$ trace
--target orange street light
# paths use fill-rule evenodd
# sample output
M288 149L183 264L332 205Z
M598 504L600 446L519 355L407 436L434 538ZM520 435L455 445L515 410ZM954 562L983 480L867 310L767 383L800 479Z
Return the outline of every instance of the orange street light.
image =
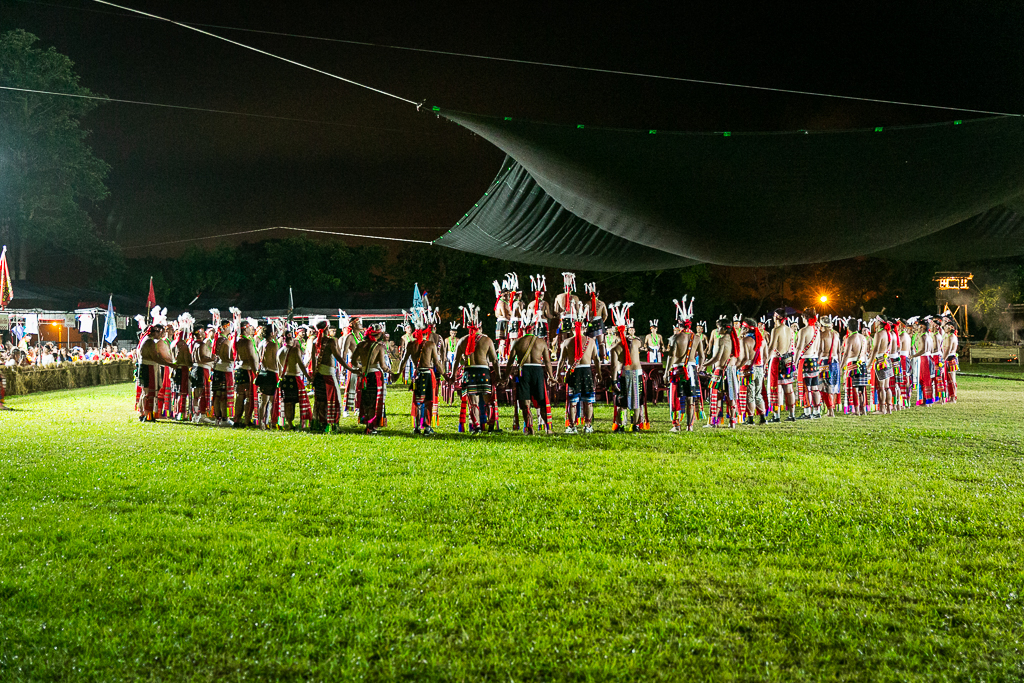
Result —
M828 301L828 296L826 295L821 295L818 300L822 303L827 303Z

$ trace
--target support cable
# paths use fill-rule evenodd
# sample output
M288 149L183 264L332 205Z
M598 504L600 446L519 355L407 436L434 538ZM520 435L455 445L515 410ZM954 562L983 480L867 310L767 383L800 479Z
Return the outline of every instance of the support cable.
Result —
M95 2L151 18L164 21L232 44L285 62L380 94L414 105L418 110L423 103L414 101L377 88L372 87L282 56L209 32L194 26L142 11L113 3L106 0L92 0Z

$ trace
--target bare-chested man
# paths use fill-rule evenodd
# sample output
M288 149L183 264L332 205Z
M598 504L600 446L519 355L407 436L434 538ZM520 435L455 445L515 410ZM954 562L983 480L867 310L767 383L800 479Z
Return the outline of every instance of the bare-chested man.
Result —
M875 382L879 405L879 413L888 414L893 411L893 397L891 381L895 374L892 363L891 354L894 349L898 349L898 336L891 331L891 324L879 317L875 319L872 334L871 352L869 365L874 371Z
M212 347L213 329L204 329L200 328L192 332L191 352L193 363L191 382L193 389L193 414L192 421L197 424L214 424L213 420L208 417L208 413L212 411L213 405L213 398L211 384L211 376L214 366L213 345Z
M941 352L941 356L944 360L944 377L947 388L947 402L957 403L957 389L956 374L959 369L958 356L958 347L959 343L956 322L951 318L944 318L945 335Z
M931 340L931 362L933 389L932 404L940 403L944 400L945 388L941 350L943 342L943 335L941 328L939 319L930 317L927 322L927 335L929 335Z
M469 303L466 307L460 307L463 313L463 324L468 334L460 340L457 347L453 368L465 366L461 391L465 409L460 417L460 431L466 431L465 420L469 421L469 433L476 434L482 433L486 422L489 431L499 431L497 404L492 381L492 372L500 375L499 361L492 340L482 332L479 317L479 308Z
M341 354L339 346L327 321L323 321L317 324L316 335L313 352L314 417L311 430L329 433L332 429L336 430L340 420L342 395L338 380L337 366L340 364L351 369Z
M366 435L375 435L387 424L386 405L387 372L386 365L387 349L384 341L385 331L383 322L378 325L371 325L366 328L363 339L355 348L352 355L353 365L357 367L356 375L359 379L359 422L365 426Z
M796 367L793 351L794 337L792 329L786 322L786 309L779 308L774 311L773 319L774 323L768 343L769 351L769 366L768 375L770 387L777 387L777 410L768 422L781 422L781 412L783 404L789 412L788 421L795 421L795 397L793 384L795 380Z
M617 302L609 307L615 326L615 335L610 337L609 348L611 357L612 375L618 389L613 421L613 432L639 432L644 421L643 382L641 349L642 341L628 331L632 326L628 319L628 312L633 303L622 304ZM630 428L626 429L624 423L624 414L630 410Z
M703 321L695 325L693 342L695 349L694 357L699 364L703 364L711 350L708 347L709 341L707 335L707 325ZM693 301L691 298L691 306Z
M933 360L935 353L935 345L934 338L931 332L931 320L930 316L918 321L919 339L919 347L915 349L914 356L917 361L917 377L923 399L924 406L931 406L934 401L934 379L935 371L933 365Z
M767 355L767 343L763 333L754 319L750 318L745 318L742 323L743 327L743 335L740 341L742 348L740 361L742 381L747 384L747 416L745 422L750 425L755 424L754 414L759 416L759 424L766 424L766 407L764 397L764 387L765 373L764 362Z
M407 345L400 363L399 368L408 360L412 360L416 368L416 374L413 387L413 411L415 423L414 434L433 435L437 417L438 391L438 382L446 376L443 369L440 344L441 338L435 334L433 326L437 323L436 313L426 309L415 309L411 311L414 330L414 339ZM392 377L397 378L396 372Z
M191 371L193 362L189 344L192 317L186 313L187 318L179 318L179 328L170 347L170 351L175 360L171 376L171 385L174 398L172 411L176 421L188 421L191 417L188 413L188 404L191 392Z
M906 320L899 320L897 326L898 340L898 365L895 369L899 387L898 408L903 409L915 405L916 397L913 376L913 366L911 358L912 348L912 325Z
M233 423L228 414L228 399L229 387L234 387L233 368L233 363L231 347L232 324L230 320L224 319L218 323L214 339L214 366L211 375L211 383L214 407L214 415L217 427L233 427Z
M518 305L515 296L518 285L518 276L514 273L507 273L502 283L493 282L496 299L494 311L496 322L495 339L498 345L497 352L502 360L506 359L510 347L513 340L510 339L510 322L514 316L518 315L517 309Z
M138 381L142 392L138 407L140 421L151 422L156 422L156 412L157 394L161 387L162 367L171 367L175 364L175 360L171 355L164 340L166 329L163 324L154 324L149 328L149 332L143 339L140 345L139 353Z
M578 434L577 425L581 417L584 423L584 433L593 433L593 405L596 399L595 384L595 377L600 376L600 358L596 340L585 334L588 307L579 302L572 314L574 321L571 335L560 346L557 375L561 377L564 367L567 397L566 434Z
M820 379L820 366L819 359L821 347L821 340L817 312L812 306L803 311L801 316L805 324L796 335L795 346L797 353L797 361L800 365L805 392L803 413L799 419L820 419L821 392Z
M572 335L574 319L572 313L580 302L579 297L574 293L576 289L576 274L569 272L563 272L563 291L554 298L553 317L559 320L558 341L559 345Z
M722 317L717 322L717 344L713 355L705 361L705 366L712 369L711 389L721 407L721 420L716 402L712 402L710 426L721 427L727 418L729 428L734 428L737 420L736 401L738 397L738 389L737 364L739 360L740 346L738 336L728 318Z
M608 311L605 302L600 299L595 283L586 283L585 287L586 295L584 303L588 304L589 316L589 321L587 329L587 336L594 338L599 347L599 355L602 360L607 359L607 348L605 342L605 330L608 317Z
M311 421L313 416L305 384L311 381L310 375L302 358L302 340L295 334L286 330L283 336L283 344L279 351L278 364L281 375L279 382L279 387L283 404L283 429L292 430L295 416L296 404L300 405L300 426L307 422Z
M339 330L344 332L338 343L340 353L344 363L343 369L339 367L339 379L343 377L345 382L339 382L339 386L343 387L344 401L342 408L342 417L347 417L356 410L358 386L361 380L358 374L350 368L354 366L353 357L356 347L364 340L364 332L361 317L350 317L343 311L339 311ZM381 342L381 333L376 332L377 340Z
M523 321L524 334L512 345L504 374L503 384L513 377L513 366L519 366L515 377L516 387L516 398L523 413L525 433L532 436L535 432L531 404L537 408L545 433L550 433L550 399L546 383L554 383L554 372L552 366L550 350L546 339L536 334L537 321L528 317Z
M546 286L546 276L540 274L530 276L532 292L532 298L523 302L523 309L529 318L536 321L535 330L536 334L546 339L550 339L551 322L554 318L551 305L546 298L547 291Z
M664 376L664 380L670 386L669 405L673 425L670 432L680 432L680 420L684 413L686 418L686 431L693 431L696 418L695 401L700 399L700 388L698 372L696 335L691 331L692 301L688 310L686 306L686 295L681 305L677 300L673 300L676 306L676 318L674 333L667 346Z
M839 359L842 344L840 336L829 316L819 319L819 326L821 334L821 353L820 357L822 372L822 398L829 417L835 417L835 409L839 406L841 390L841 377Z
M262 334L263 340L259 350L260 362L260 369L255 384L259 391L258 410L258 419L260 428L265 430L277 427L280 416L278 412L279 357L280 345L277 328L271 323L263 327Z
M252 419L256 403L256 388L255 383L258 364L253 339L254 327L249 321L242 321L240 325L240 333L235 345L238 364L234 374L236 393L234 408L234 428L242 428L255 426Z
M848 322L849 333L845 341L845 349L843 361L843 365L847 372L847 386L853 408L853 415L866 415L867 393L870 383L870 367L867 361L870 353L869 341L861 332L861 320L854 318Z

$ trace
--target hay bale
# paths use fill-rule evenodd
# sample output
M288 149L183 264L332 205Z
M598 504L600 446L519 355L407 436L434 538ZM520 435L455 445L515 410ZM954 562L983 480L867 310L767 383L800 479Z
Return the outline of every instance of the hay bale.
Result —
M6 382L6 395L19 395L43 391L52 391L91 386L97 386L134 381L135 363L129 359L128 360L107 361L67 363L19 368L5 367L0 370Z

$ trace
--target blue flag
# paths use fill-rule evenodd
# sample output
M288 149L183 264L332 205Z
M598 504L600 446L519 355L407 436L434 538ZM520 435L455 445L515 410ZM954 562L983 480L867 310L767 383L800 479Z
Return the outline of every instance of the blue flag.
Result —
M414 285L414 290L412 307L417 308L422 307L422 299L420 291L417 282Z
M117 333L116 318L112 301L112 294L109 301L103 338L106 343L112 343L117 337Z

